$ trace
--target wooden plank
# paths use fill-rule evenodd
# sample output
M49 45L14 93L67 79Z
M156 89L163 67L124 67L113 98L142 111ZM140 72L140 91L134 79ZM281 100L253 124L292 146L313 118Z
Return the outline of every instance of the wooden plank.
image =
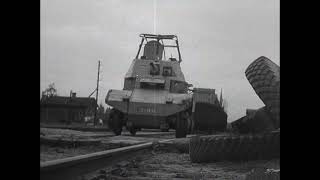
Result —
M40 180L69 180L76 179L80 176L89 173L107 166L119 161L119 158L128 158L133 157L133 155L137 153L141 150L151 148L153 143L149 142L147 143L141 144L120 148L98 152L89 154L72 157L44 162L40 164ZM170 138L169 140L159 141L159 142L167 142L171 140Z

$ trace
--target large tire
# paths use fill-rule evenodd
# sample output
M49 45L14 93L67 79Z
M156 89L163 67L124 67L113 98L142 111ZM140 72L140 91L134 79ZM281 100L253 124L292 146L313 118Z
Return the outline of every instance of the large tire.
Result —
M110 113L110 116L108 120L108 126L113 132L116 136L121 135L122 129L122 119L121 112L114 109L112 109Z
M280 67L267 58L263 56L261 56L249 65L245 72L247 78L256 93L266 106L266 107L271 114L273 118L274 122L276 128L280 128Z
M187 114L186 112L182 112L177 114L176 125L176 130L175 134L176 138L185 138L187 134L188 128L188 119Z
M264 159L280 158L280 131L276 131L258 135L245 135L237 136L233 135L225 136L201 136L191 137L189 145L189 153L191 161L195 163L208 162L214 162L227 160L232 161L242 161Z

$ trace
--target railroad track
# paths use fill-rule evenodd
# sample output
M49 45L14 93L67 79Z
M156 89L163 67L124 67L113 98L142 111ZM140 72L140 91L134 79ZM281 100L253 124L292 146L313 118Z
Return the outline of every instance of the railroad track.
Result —
M83 175L90 173L105 167L112 165L120 160L127 159L136 155L147 149L152 148L153 142L149 142L141 144L135 145L114 149L83 155L61 159L44 162L40 163L40 180L67 180L78 179ZM174 140L172 139L162 140L156 142L162 143Z

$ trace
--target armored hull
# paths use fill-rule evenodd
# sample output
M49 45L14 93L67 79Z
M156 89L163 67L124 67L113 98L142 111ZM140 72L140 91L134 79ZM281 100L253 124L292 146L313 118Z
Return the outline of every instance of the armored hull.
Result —
M179 112L183 111L191 106L192 94L183 94L171 93L165 90L160 90L138 89L133 90L110 90L107 95L107 101L109 105L117 109L122 112L127 114L127 120L132 122L135 127L146 128L155 128L160 129L160 120L165 120L166 117L173 115Z

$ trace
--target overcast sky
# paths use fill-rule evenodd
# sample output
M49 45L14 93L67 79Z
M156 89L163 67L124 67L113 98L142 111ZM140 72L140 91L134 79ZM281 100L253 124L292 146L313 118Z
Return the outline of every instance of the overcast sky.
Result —
M178 35L183 61L181 65L187 81L196 87L213 88L219 93L222 87L224 96L228 103L228 122L244 116L246 108L258 108L264 105L255 93L245 76L245 70L252 61L262 55L267 57L279 65L280 61L279 42L279 0L144 0L41 0L41 91L45 89L49 84L54 82L60 96L68 96L71 90L76 91L78 96L88 96L95 88L96 84L98 60L101 59L101 79L99 93L99 102L105 105L104 100L108 89L122 89L125 74L137 52L140 39L138 35L142 33L154 33L154 26L156 34L174 34Z

